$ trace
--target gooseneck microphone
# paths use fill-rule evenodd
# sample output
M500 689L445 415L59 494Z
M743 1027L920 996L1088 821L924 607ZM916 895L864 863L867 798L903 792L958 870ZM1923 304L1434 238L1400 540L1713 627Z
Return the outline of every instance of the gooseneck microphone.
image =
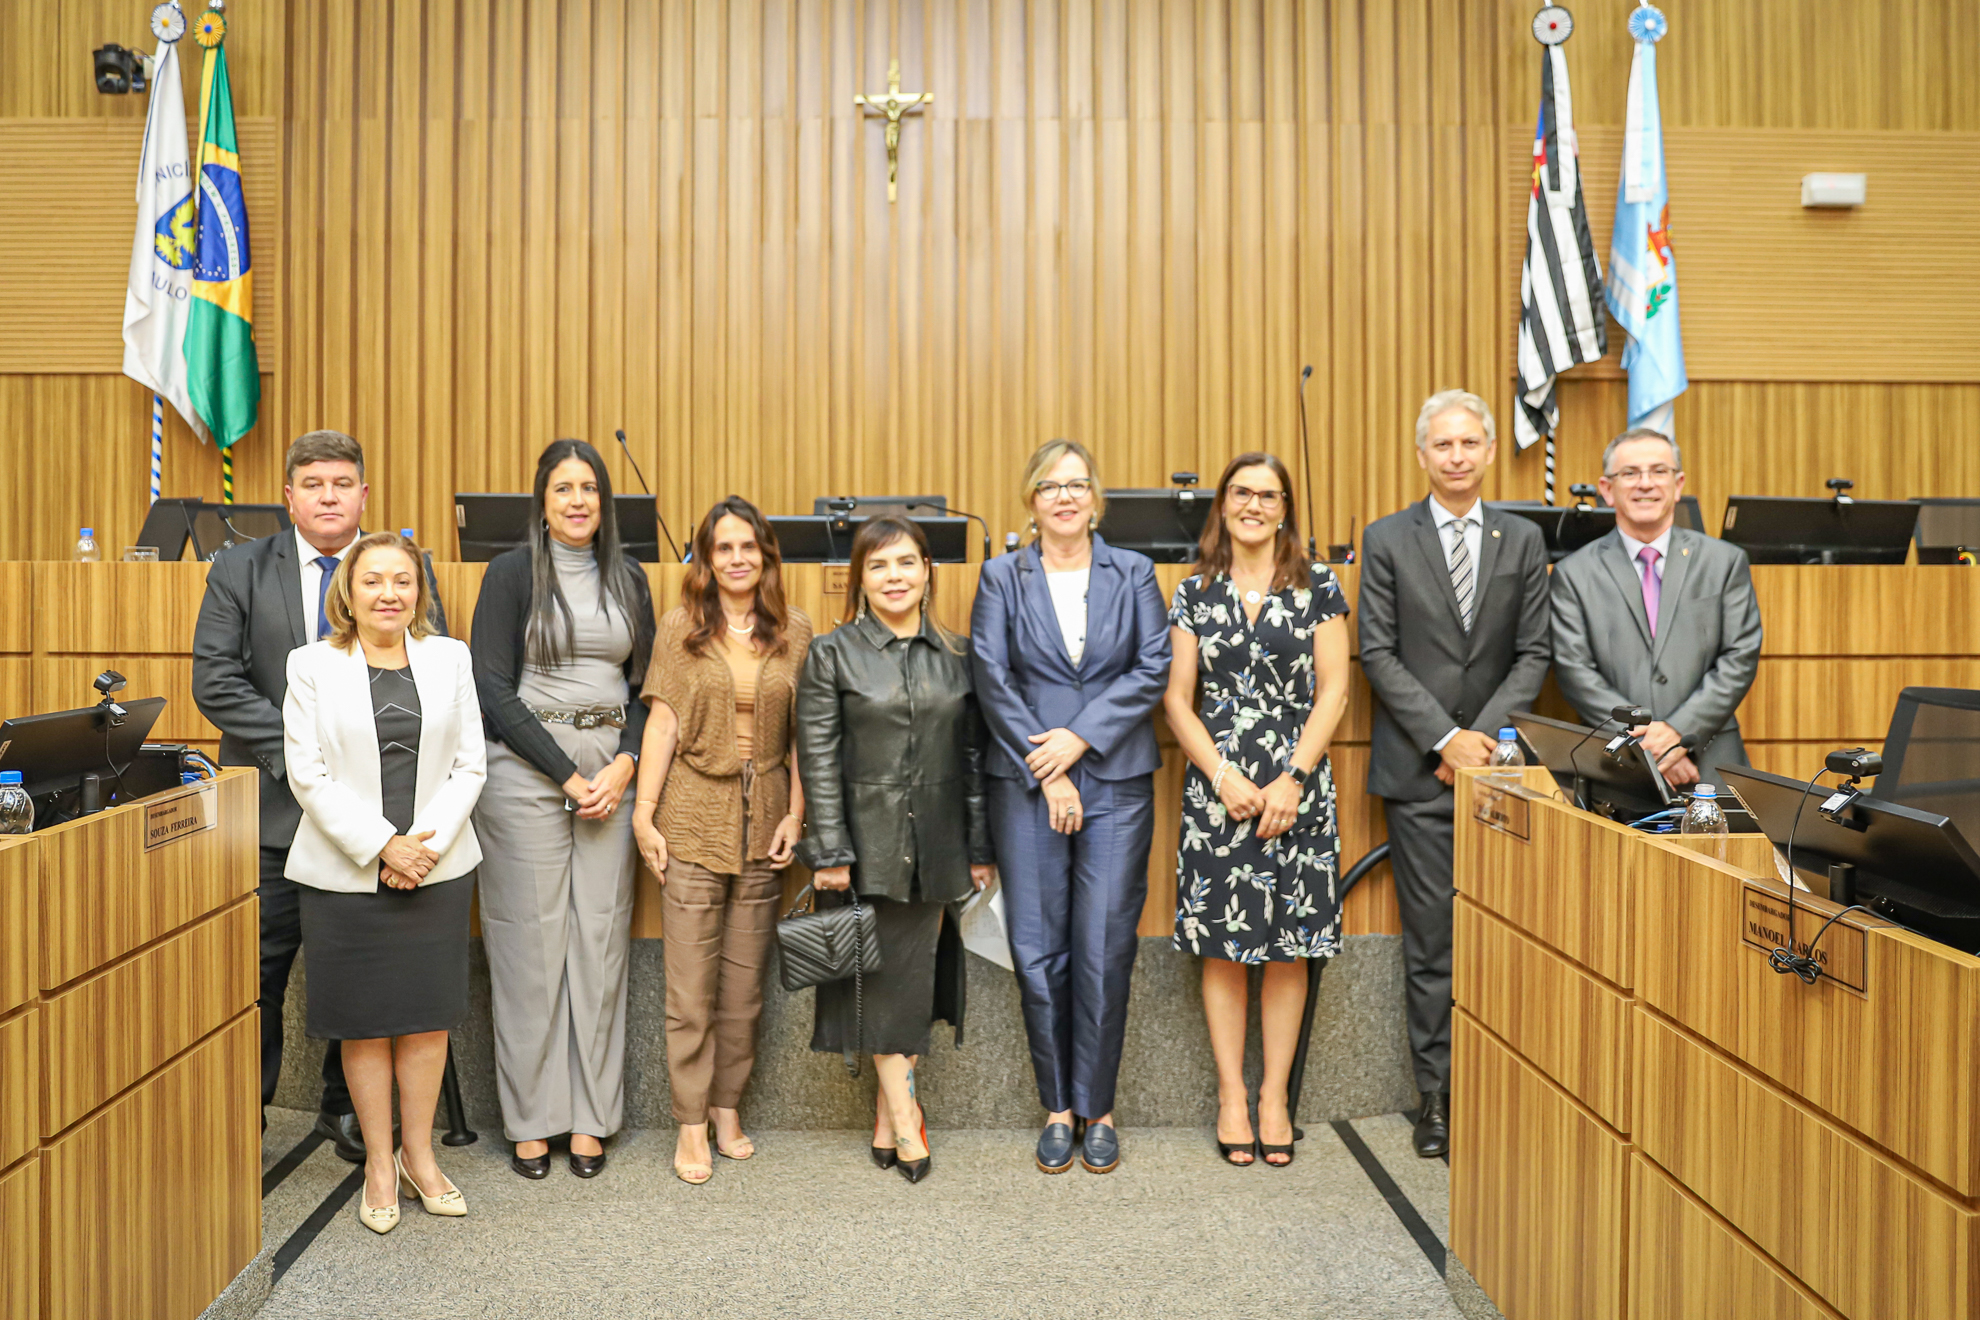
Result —
M1307 551L1310 560L1318 560L1315 526L1318 517L1312 501L1310 446L1306 406L1304 400L1304 388L1314 369L1308 363L1302 369L1297 392L1301 434L1301 452L1306 501L1306 514L1309 530Z
M650 497L652 493L636 461L631 454L625 431L617 428L615 435L644 492ZM664 520L664 515L659 512L656 500L656 519L662 533L666 538L669 547L675 555L677 562L685 562Z
M952 506L928 504L916 501L905 504L901 507L910 510L925 510L941 516L960 516L978 523L982 528L982 557L986 563L992 556L992 546L991 533L987 523L982 517Z

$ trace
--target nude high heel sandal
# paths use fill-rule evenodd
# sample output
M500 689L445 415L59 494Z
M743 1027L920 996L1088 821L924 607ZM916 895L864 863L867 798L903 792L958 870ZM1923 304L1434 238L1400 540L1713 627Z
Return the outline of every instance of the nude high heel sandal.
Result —
M437 1196L428 1196L405 1170L401 1153L395 1152L394 1161L402 1194L419 1199L427 1213L438 1216L459 1217L468 1214L463 1194L450 1184L448 1190Z

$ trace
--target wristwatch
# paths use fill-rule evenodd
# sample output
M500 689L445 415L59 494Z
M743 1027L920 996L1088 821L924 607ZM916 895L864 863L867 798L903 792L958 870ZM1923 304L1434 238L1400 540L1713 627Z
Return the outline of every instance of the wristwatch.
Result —
M1310 778L1310 772L1303 769L1289 761L1286 773L1302 786L1308 785Z

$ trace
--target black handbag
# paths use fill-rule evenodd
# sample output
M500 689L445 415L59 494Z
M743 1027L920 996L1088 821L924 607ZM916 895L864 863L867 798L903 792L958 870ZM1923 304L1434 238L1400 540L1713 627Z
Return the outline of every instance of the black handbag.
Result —
M858 1074L860 1048L863 1044L863 972L878 971L882 964L875 910L859 901L857 892L848 889L849 903L818 910L814 886L806 885L774 930L780 954L780 982L788 992L853 977L855 984L856 1025L854 1038L844 1047L844 1060L850 1074Z

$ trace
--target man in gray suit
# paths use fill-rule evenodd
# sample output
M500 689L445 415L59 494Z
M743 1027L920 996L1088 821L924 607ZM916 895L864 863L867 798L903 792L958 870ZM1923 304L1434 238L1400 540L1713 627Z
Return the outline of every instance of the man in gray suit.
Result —
M193 640L193 694L200 712L221 731L221 764L260 767L259 870L262 1104L272 1103L280 1071L287 983L301 940L296 884L282 873L302 813L286 780L282 714L288 652L328 634L324 605L331 575L360 535L360 520L368 494L362 449L355 440L336 431L315 431L298 438L286 452L284 497L295 529L227 549L212 561ZM324 1053L322 1101L316 1127L346 1161L362 1162L365 1154L342 1071L340 1050L333 1043Z
M1730 543L1673 524L1685 477L1677 444L1657 431L1638 427L1615 438L1605 448L1600 493L1617 511L1616 531L1578 550L1556 566L1553 582L1553 640L1556 678L1563 693L1590 726L1608 718L1613 707L1633 704L1649 709L1656 718L1641 730L1642 742L1673 787L1716 782L1718 766L1747 764L1735 712L1754 680L1762 642L1762 627L1746 553Z
M1487 508L1478 494L1495 453L1495 421L1482 398L1450 389L1426 400L1417 420L1416 456L1432 487L1428 499L1371 524L1365 532L1358 605L1360 662L1376 696L1368 790L1385 799L1391 862L1403 925L1408 1020L1416 1083L1424 1098L1414 1135L1415 1149L1426 1158L1447 1153L1453 879L1454 780L1457 768L1485 765L1511 712L1531 708L1548 668L1548 562L1543 538L1534 523Z

